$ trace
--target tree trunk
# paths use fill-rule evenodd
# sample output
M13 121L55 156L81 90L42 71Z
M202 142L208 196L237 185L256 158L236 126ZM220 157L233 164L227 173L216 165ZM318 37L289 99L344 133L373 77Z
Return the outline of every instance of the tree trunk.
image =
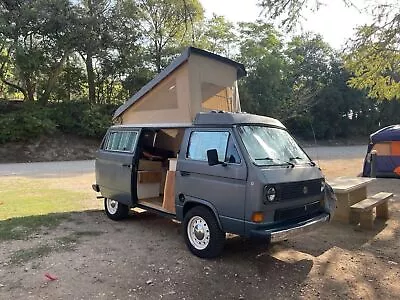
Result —
M50 97L50 95L55 85L57 78L61 72L64 64L69 55L69 52L66 52L59 62L57 63L53 69L53 72L50 74L46 84L46 88L44 92L40 98L39 101L40 104L45 105L47 104Z
M159 45L157 41L154 42L155 52L154 50L155 54L155 63L157 71L157 73L160 73L161 71L161 66L162 52L162 48L161 44Z
M88 52L86 56L85 65L86 63L87 76L89 92L89 101L90 103L94 103L96 102L95 87L95 76L93 67L93 63L91 54Z
M156 53L156 63L157 73L160 73L161 71L161 53Z
M26 100L30 102L33 102L34 100L35 86L36 85L32 83L30 79L28 79L27 78L26 83L27 98Z
M71 75L70 62L70 58L68 55L67 59L66 64L67 62L67 78L66 89L68 102L72 101L71 100Z

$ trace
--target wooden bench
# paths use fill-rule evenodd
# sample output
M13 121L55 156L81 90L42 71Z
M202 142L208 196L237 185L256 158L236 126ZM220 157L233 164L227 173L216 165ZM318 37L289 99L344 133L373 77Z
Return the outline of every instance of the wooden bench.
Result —
M360 223L360 227L367 229L372 229L374 220L373 215L373 210L376 206L376 218L388 219L389 217L388 201L393 195L393 193L381 192L376 194L350 206L351 211L350 220L351 224L356 224Z

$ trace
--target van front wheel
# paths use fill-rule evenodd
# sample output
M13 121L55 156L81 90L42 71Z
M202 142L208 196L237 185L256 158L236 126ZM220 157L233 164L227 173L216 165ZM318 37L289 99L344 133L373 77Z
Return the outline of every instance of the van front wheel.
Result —
M113 220L119 220L123 219L127 217L129 212L129 208L128 206L118 202L118 201L107 198L106 199L105 197L104 202L105 211L108 217Z
M222 252L225 240L225 233L221 230L213 213L208 209L202 206L198 206L193 208L185 215L183 224L184 226L185 241L190 251L197 256L203 258L213 258L219 256Z

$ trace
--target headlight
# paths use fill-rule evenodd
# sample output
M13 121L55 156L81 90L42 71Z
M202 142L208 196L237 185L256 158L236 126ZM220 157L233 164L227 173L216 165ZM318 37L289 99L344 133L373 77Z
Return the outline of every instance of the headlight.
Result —
M272 202L276 200L277 198L277 192L275 187L271 186L267 186L264 188L264 192L265 200Z
M323 178L321 181L321 192L323 192L325 188L325 181Z

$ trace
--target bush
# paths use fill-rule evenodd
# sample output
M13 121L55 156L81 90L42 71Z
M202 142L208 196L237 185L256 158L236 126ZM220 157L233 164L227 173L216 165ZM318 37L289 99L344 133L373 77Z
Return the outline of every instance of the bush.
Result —
M42 135L51 134L57 131L74 134L84 137L97 138L101 138L112 123L112 114L116 107L115 105L91 105L87 103L75 101L76 102L51 103L45 107L40 106L36 104L30 104L26 103L17 109L6 112L2 111L0 114L0 144L13 141L24 141L36 138Z
M111 115L105 115L101 108L102 107L91 107L83 111L82 118L80 124L80 131L77 133L82 136L93 137L102 137L105 133L108 128L112 123L111 119Z
M48 116L48 110L44 109L38 109L28 110L25 108L20 110L5 114L0 115L0 143L4 143L14 141L23 141L38 137L42 135L55 133L56 129L56 125Z

